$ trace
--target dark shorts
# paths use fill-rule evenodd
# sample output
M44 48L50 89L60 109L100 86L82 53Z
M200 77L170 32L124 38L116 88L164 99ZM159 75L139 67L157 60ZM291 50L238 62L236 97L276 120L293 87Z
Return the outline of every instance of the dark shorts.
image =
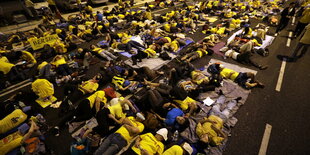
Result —
M235 78L235 82L239 84L241 86L245 88L246 88L246 85L245 85L247 81L249 78L247 75L247 73L240 72L236 79Z

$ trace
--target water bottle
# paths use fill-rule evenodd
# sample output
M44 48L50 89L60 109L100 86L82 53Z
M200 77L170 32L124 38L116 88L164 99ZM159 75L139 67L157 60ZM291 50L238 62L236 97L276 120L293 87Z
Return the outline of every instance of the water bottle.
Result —
M178 139L179 134L178 130L176 130L173 135L172 141L177 141Z

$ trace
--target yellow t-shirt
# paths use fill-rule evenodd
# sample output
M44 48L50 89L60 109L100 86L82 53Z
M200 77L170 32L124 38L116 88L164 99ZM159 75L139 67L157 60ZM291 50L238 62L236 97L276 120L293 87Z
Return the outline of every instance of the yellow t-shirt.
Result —
M33 55L29 52L27 51L22 51L22 59L28 62L30 62L36 64L37 62Z
M122 126L114 133L118 133L122 135L122 136L127 142L128 144L131 141L134 135L131 135L127 129L125 128L127 127ZM136 121L134 117L130 116L132 117L127 117L132 124L136 127L139 128L139 133L141 133L144 129L144 125L140 122Z
M93 50L93 51L99 54L104 50L101 48L96 48L94 49ZM113 47L114 42L112 45Z
M123 110L120 102L118 102L118 103L109 107L108 108L111 114L118 119L126 116L127 115L123 113Z
M178 41L175 40L171 42L171 47L174 52L176 52L179 48L179 46Z
M203 55L204 56L205 53L207 56L208 52L204 50L199 50L195 52L199 53L198 54L200 59Z
M11 113L1 120L0 121L0 134L6 133L8 131L12 129L22 123L27 119L27 115L21 110L19 109L14 110L12 113Z
M93 82L89 81L85 81L87 82L84 82L82 88L95 91L98 89L99 85L100 84ZM84 93L83 94L87 93L83 90L84 89L79 88L80 91Z
M51 84L48 80L44 79L39 79L35 80L32 84L32 90L41 98L45 98L49 96L52 96L54 93L54 89L53 84Z
M173 146L166 150L163 154L164 155L183 155L183 150L181 146L177 145L173 145Z
M98 91L96 92L87 98L88 99L90 103L90 107L93 108L94 105L97 97L101 99L101 102L106 103L107 99L105 97L105 92L103 91Z
M212 126L212 123L210 122L206 122L202 124L200 123L198 123L196 129L196 134L200 137L205 134L209 134L209 140L211 144L215 145L219 145L224 139L223 137L219 137L216 132L216 131L213 130L211 126ZM220 130L222 129L223 125L223 120L220 118L214 115L210 115L208 118L209 120L217 122L214 125L214 127Z
M154 49L148 48L145 50L143 51L148 54L148 57L152 57L156 55L156 51L152 50Z
M164 27L165 31L170 32L170 28L171 28L170 24L165 24Z
M164 149L164 146L162 142L158 141L152 133L147 133L142 135L139 137L143 140L140 141L140 146L141 148L146 150L149 154L162 154ZM141 155L141 150L138 148L134 146L133 145L132 150L135 152L139 155Z
M0 149L1 155L7 154L8 153L12 150L16 148L22 144L23 137L17 130L16 132L11 134L0 140Z
M178 103L180 107L183 111L187 110L190 103L196 103L197 101L189 97L186 97L183 101L179 100L173 100Z
M233 81L234 81L239 74L239 72L234 71L234 70L226 68L224 68L220 73L220 74L223 78L230 79ZM230 77L229 76L231 72L234 72Z
M4 73L4 74L8 74L10 72L11 68L15 66L15 65L9 62L7 58L3 56L3 57L0 58L0 71Z
M39 64L37 69L39 70L44 67L44 66L48 64L46 61L43 61L40 65Z
M60 58L62 59L57 60L54 62L51 63L57 67L60 65L65 64L66 64L66 61L64 57Z

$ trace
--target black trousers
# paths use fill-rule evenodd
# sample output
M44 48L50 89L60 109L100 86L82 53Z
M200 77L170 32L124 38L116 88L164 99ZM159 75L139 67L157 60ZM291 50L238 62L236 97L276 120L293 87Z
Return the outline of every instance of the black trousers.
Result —
M290 19L285 17L282 17L276 30L276 33L278 33L278 32L283 30L284 29L285 29L288 24Z
M298 22L294 31L294 36L295 34L297 38L298 37L304 29L304 28L309 24L305 23Z

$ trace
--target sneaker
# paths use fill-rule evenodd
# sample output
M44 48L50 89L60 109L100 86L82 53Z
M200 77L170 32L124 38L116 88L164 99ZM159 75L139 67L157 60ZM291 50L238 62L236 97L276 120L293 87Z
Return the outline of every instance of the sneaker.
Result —
M259 67L260 70L264 70L268 68L268 66L266 65L262 66Z
M278 33L275 33L274 35L275 37L278 36Z

